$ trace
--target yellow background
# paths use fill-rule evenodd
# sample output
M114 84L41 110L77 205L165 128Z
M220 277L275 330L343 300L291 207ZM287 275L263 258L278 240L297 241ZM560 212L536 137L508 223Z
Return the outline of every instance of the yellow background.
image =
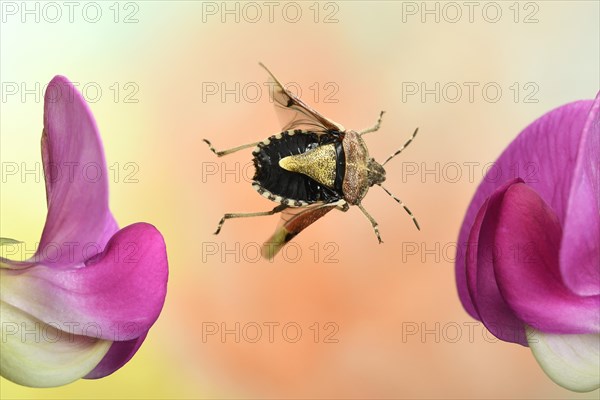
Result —
M254 23L256 7L234 2L150 1L111 3L97 2L103 14L97 23L86 21L81 12L88 2L79 2L70 23L67 7L61 5L62 19L53 23L56 11L39 2L40 22L30 15L3 15L1 30L1 81L35 88L59 73L87 88L104 143L108 165L120 171L119 177L111 176L111 208L121 227L141 220L155 224L166 238L170 263L169 291L163 312L135 359L111 376L97 381L82 380L58 389L29 389L0 379L1 398L307 398L596 398L599 393L577 394L562 389L545 376L527 348L492 340L481 324L473 325L473 340L469 340L469 318L455 293L453 247L466 208L486 164L493 161L522 128L550 109L574 100L594 98L599 86L599 3L595 1L477 2L471 20L464 3L379 1L298 2L300 21L293 23L295 7L275 2L272 22L264 2L258 2L263 18ZM419 233L402 209L381 190L372 189L363 204L379 222L384 244L379 246L368 222L355 207L346 213L333 212L294 239L294 248L302 252L296 263L279 256L273 263L252 260L254 248L272 233L278 217L228 221L219 237L211 234L224 212L268 210L272 207L238 174L204 176L205 168L242 167L251 159L249 150L218 160L201 140L208 137L220 149L263 139L281 128L267 96L266 75L257 63L262 60L284 83L297 82L307 102L348 129L371 127L382 109L387 111L380 131L366 136L371 154L381 161L399 147L418 125L420 134L402 156L387 165L387 187L407 203L423 226ZM21 92L1 99L1 162L38 164L43 102L33 94L20 98ZM43 182L29 175L6 178L1 191L1 236L23 240L32 247L39 238L46 213ZM263 327L263 337L250 344L251 330L237 344L233 335L201 337L208 323ZM270 344L264 322L297 323L302 329L302 339L290 344L278 329ZM403 89L424 83L428 89L462 87L462 96L454 103L455 92L445 92L437 103L433 94L408 96ZM254 92L211 96L202 90L214 84L235 90L236 83L264 88L256 103ZM484 98L480 88L489 83L503 90L497 103ZM323 343L326 322L337 324L336 343ZM137 166L136 183L126 181L126 162ZM407 335L407 327L438 331L424 335ZM322 334L316 344L310 326L318 321ZM472 101L464 82L477 82ZM220 248L217 256L202 252L215 244ZM476 163L472 182L465 163ZM137 87L136 104L124 100ZM502 13L498 23L490 22L498 7ZM441 170L421 176L424 169L434 169L437 162ZM114 82L120 87L120 99L114 99ZM418 254L408 255L406 246L416 246ZM333 248L337 263L326 262ZM332 103L324 97L337 87ZM239 12L232 14L222 14L223 6ZM439 13L422 15L424 6ZM414 175L405 173L416 165L420 172ZM128 14L138 22L123 23ZM224 245L236 255L223 255ZM323 23L327 15L338 22ZM462 17L455 20L457 3ZM457 164L462 176L454 179ZM92 89L101 87L99 99Z

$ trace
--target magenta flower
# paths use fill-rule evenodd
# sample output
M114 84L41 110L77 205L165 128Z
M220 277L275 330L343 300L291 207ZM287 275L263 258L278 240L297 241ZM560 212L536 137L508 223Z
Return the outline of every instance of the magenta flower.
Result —
M550 378L563 387L576 391L590 391L600 387L600 205L599 171L600 154L599 96L593 101L579 101L554 109L531 124L504 151L479 187L470 204L461 228L456 263L456 277L459 295L463 305L470 315L484 323L488 330L501 340L529 346L538 362ZM516 170L518 179L496 179Z
M2 330L0 357L0 374L6 378L23 385L38 387L47 387L63 385L83 377L90 379L105 377L122 367L136 352L159 315L165 299L168 274L168 264L164 240L157 229L147 223L138 223L119 229L108 207L108 176L100 136L93 117L81 95L66 78L57 76L50 83L45 95L42 143L42 158L45 172L48 213L38 249L34 257L23 262L0 258L0 319ZM15 242L3 239L0 245Z

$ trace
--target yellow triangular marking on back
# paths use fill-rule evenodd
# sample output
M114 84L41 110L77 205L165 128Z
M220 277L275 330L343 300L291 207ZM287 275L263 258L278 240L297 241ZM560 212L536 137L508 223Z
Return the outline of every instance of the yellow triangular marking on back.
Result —
M335 144L331 144L323 145L301 154L285 157L279 161L279 166L282 168L292 172L296 172L304 174L312 178L318 182L329 187L333 187L336 175L336 155Z

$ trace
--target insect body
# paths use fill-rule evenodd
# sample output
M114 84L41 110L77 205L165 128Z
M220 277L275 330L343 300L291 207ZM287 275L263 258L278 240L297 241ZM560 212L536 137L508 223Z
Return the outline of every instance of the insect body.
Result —
M418 229L419 225L410 211L401 201L382 186L386 176L383 165L399 154L416 137L417 129L402 147L381 164L370 157L362 135L379 130L383 112L374 126L360 132L349 130L321 115L283 87L264 65L260 64L270 75L275 87L274 98L279 113L284 123L283 131L260 142L243 145L223 151L216 151L208 140L204 140L218 157L254 146L253 154L256 171L252 185L257 192L266 198L279 204L270 211L249 213L225 214L219 223L215 234L219 233L225 220L233 218L263 216L281 213L281 220L275 232L263 246L263 256L271 258L288 242L302 230L335 208L346 212L350 205L356 205L370 221L380 244L382 242L377 223L360 203L372 185L379 185L407 211Z
M253 152L256 173L254 177L253 187L262 195L273 201L289 206L299 207L318 202L330 203L343 199L342 184L345 173L345 157L340 132L333 132L320 135L298 129L285 131L258 144Z

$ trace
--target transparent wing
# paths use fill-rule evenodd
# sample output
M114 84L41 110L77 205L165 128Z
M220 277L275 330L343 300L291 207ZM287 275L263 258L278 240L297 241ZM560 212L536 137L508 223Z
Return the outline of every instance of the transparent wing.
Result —
M280 221L274 233L262 246L262 255L266 258L271 259L291 240L299 233L333 209L336 208L336 204L326 203L317 203L306 207L288 208L282 211Z
M262 63L259 63L267 72L270 76L273 90L272 94L278 116L283 126L282 130L299 129L309 130L317 133L329 131L337 131L344 132L345 128L341 125L325 117L309 106L294 94L284 88L282 84L275 77Z

